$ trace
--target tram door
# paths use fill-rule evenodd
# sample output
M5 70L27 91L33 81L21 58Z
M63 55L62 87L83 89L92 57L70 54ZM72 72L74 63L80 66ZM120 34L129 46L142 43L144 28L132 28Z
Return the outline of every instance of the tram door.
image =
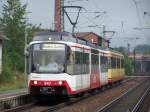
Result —
M83 89L88 88L90 87L90 72L89 74L90 68L89 69L90 63L89 64L90 57L89 59L90 54L86 51L84 51L83 54L83 56L82 69L83 67L82 72L83 73L81 79L82 77L82 88L85 88Z
M91 88L95 88L100 87L100 81L99 72L100 74L99 67L99 52L97 50L93 49L91 51L91 70L90 83Z
M100 75L100 79L101 85L104 85L108 83L108 58L105 56L101 55L100 58L100 72L101 70Z

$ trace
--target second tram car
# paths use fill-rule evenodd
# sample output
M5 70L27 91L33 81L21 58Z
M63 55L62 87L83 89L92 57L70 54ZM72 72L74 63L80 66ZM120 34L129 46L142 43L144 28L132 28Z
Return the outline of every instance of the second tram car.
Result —
M83 92L98 88L111 83L123 80L124 73L123 64L123 55L117 52L112 51L107 49L107 50L103 49L99 46L80 39L73 36L69 33L65 32L51 32L45 31L43 32L37 33L28 47L28 53L27 57L28 63L28 85L30 94L36 95L40 94L59 95L70 95L79 94Z

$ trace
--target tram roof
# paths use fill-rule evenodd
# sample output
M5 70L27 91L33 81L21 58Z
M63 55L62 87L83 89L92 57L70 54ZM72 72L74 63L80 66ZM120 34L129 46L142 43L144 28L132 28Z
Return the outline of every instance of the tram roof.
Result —
M44 31L40 31L42 32L37 32L34 36L33 41L63 41L72 42L80 44L89 46L95 48L104 50L107 50L103 48L97 44L92 43L85 40L77 37L68 32L58 32Z
M84 45L90 46L90 47L106 51L115 52L113 53L121 54L121 53L108 48L105 48L105 49L98 45L99 44L92 43L81 38L79 38L75 36L68 32L56 32L48 30L44 31L43 31L35 33L33 40L34 41L59 41L72 42Z

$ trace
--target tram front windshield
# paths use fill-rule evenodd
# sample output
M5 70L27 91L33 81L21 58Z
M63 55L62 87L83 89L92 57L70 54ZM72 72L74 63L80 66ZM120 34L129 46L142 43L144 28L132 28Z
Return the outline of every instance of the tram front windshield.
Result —
M61 44L34 44L33 47L32 61L31 68L32 68L31 71L35 73L60 73L64 72L65 55L65 45Z

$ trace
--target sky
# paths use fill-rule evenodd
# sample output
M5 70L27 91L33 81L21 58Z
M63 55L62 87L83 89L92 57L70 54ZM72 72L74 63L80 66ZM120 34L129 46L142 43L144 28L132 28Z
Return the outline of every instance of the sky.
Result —
M112 47L127 46L128 42L130 44L132 48L137 45L142 44L149 44L150 46L150 29L141 29L139 30L134 28L150 28L150 4L150 0L65 0L65 5L76 5L81 6L83 7L82 12L93 12L97 11L102 12L106 12L97 14L93 13L80 13L79 20L76 27L75 31L86 32L94 32L100 35L102 35L102 28L101 28L104 24L106 27L106 31L115 31L114 35L111 34L113 33L107 33L105 37L106 39L110 39L111 44L109 45ZM27 11L29 12L27 16L28 17L28 21L33 24L41 24L42 28L53 29L54 27L54 0L21 0L23 4L28 3ZM67 31L71 32L72 28L72 27L66 16L65 17L65 31ZM0 14L2 11L2 6L5 0L0 0ZM75 19L76 15L76 13L70 13L72 19ZM144 15L144 12L147 12L149 15ZM72 10L70 11L76 12L76 10ZM90 26L98 26L96 27L88 27Z

